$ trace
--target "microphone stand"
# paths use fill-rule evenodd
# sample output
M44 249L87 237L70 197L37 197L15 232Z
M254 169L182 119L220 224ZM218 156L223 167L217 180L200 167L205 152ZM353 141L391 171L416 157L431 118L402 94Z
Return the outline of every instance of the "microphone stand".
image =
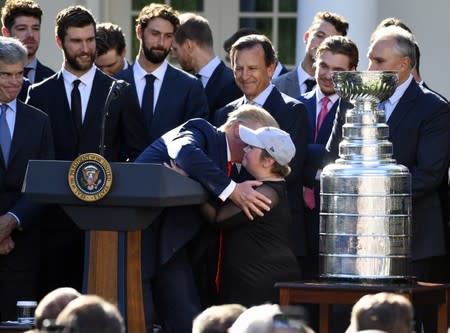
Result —
M106 124L106 120L109 114L111 102L119 97L121 93L123 88L128 86L129 84L122 80L115 80L111 85L103 109L101 128L99 150L99 154L104 157L105 148L106 148L104 141L105 141Z

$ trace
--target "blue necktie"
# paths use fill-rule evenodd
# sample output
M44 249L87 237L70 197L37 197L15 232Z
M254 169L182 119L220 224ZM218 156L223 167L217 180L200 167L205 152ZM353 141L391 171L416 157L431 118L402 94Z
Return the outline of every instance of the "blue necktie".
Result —
M7 166L8 165L9 155L11 143L11 135L6 119L6 112L8 108L8 104L2 104L0 107L0 144L3 155L4 160L5 162L5 166Z

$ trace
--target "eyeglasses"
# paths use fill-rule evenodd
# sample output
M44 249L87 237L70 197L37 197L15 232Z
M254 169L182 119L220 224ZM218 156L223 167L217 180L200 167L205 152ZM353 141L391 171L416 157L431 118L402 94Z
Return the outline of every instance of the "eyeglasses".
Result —
M23 73L23 71L15 73L7 72L1 72L0 70L0 79L5 80L10 80L14 78L14 79L19 80L23 80L24 71Z

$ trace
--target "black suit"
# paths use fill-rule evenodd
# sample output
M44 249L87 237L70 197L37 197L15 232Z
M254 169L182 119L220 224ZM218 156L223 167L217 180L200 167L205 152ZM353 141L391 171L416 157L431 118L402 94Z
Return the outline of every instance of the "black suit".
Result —
M307 137L308 127L307 114L305 106L297 100L279 92L278 88L274 87L262 107L270 113L276 120L281 128L290 134L296 148L296 154L290 163L291 173L287 179L288 196L290 204L293 221L293 236L295 240L294 245L294 253L298 256L304 256L306 250L304 238L305 234L303 211L304 206L302 189L303 179L303 170L306 157ZM227 118L228 114L244 104L244 99L243 97L230 103L223 108L217 111L214 124L217 126L224 124Z
M208 100L208 105L210 113L210 119L213 120L215 111L238 98L243 95L241 91L236 84L232 70L228 67L221 61L214 71L212 75L209 79L207 84L205 88L205 92Z
M52 70L52 69L44 65L38 60L37 61L36 68L35 72L34 83L38 83L51 76L56 73ZM31 84L31 82L27 79L29 78L25 78L24 83L18 96L18 99L24 102L26 101L28 89Z
M193 76L176 68L169 64L165 73L158 99L154 108L154 113L151 128L147 129L147 138L150 143L157 139L168 131L180 125L187 120L194 118L208 118L208 109L206 97L201 83ZM136 104L138 100L133 72L133 65L117 75L117 79L122 79L129 83L133 88L132 90Z
M72 160L81 154L90 152L99 154L100 132L104 104L111 86L113 79L99 70L96 70L90 95L79 139L72 118L70 107L67 99L62 72L58 72L49 78L30 87L27 103L38 107L48 114L50 118L55 145L55 155L57 160ZM47 214L46 224L42 226L44 245L43 251L49 259L41 267L41 294L43 295L54 288L64 286L71 286L77 289L81 289L83 258L83 234L60 208L54 206ZM117 161L127 158L133 160L147 145L142 117L137 104L131 93L131 87L127 87L122 92L119 98L112 102L106 122L105 147L105 157L110 161Z
M39 260L38 244L39 239L38 228L38 220L41 206L31 202L24 198L21 193L22 185L29 159L53 159L54 155L53 148L53 143L49 118L42 112L17 100L16 118L10 151L9 162L6 168L2 154L0 154L0 215L10 212L14 213L20 220L22 230L15 229L11 235L15 245L14 251L7 255L0 255L0 293L1 297L0 306L1 320L16 320L16 300L37 299L36 290L36 277Z

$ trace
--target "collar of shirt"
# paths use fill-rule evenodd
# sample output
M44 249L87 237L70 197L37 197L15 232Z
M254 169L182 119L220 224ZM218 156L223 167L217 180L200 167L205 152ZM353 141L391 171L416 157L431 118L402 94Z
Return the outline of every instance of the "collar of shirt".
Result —
M299 85L301 93L300 95L305 93L306 91L306 84L304 84L304 81L308 79L314 79L316 78L312 77L302 68L301 63L297 66L297 72L299 81Z
M322 93L320 89L315 89L316 93L316 124L317 122L318 116L320 112L322 105L321 101L324 96L325 98L325 95ZM326 96L327 97L328 97L330 101L327 106L328 111L332 108L334 104L339 98L340 97L336 94Z
M264 105L268 97L272 91L274 86L272 85L274 84L269 84L257 97L252 100L253 103L261 107ZM244 94L244 102L248 104L248 100L246 96Z
M7 112L6 115L6 119L10 132L12 138L13 136L13 135L15 124L16 117L17 103L17 99L15 99L8 103L0 103L1 104L5 104L9 106L8 111L13 111L11 112Z
M80 77L78 77L64 68L62 70L67 99L70 107L71 103L71 94L73 87L73 80L79 79L81 82L78 87L80 92L82 108L82 117L83 121L86 112L87 106L91 92L95 75L97 68L94 64L87 72Z
M220 63L221 62L219 58L216 56L212 59L202 68L201 67L200 71L197 73L201 75L201 80L204 88L207 85L208 81L217 67Z
M156 78L154 82L154 107L157 101L162 84L168 65L167 60L164 60L162 64L156 69L150 73L146 72L139 63L137 58L133 66L133 72L136 89L140 105L142 105L143 94L146 83L145 75L150 74L154 75Z
M390 98L386 100L385 105L385 115L386 121L388 120L399 101L409 86L412 80L413 80L413 76L410 74L407 80L401 84L397 87L394 93Z

